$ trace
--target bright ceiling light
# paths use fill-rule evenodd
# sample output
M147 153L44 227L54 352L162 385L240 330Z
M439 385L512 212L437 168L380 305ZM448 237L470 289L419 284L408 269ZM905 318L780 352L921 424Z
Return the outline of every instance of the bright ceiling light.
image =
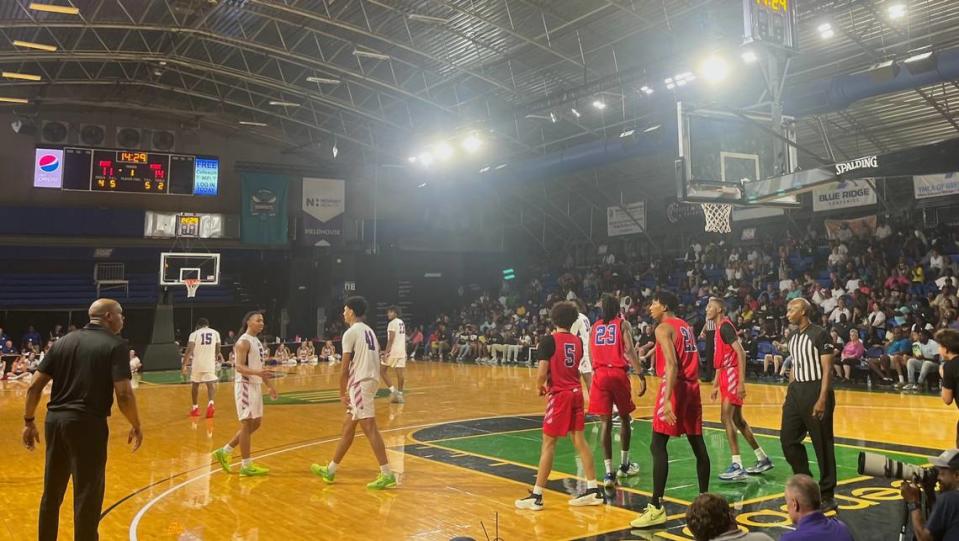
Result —
M830 23L821 23L817 28L821 38L826 39L832 38L835 34L833 29Z
M644 85L645 86L642 86L640 90L647 95L650 95L654 93L654 89L648 86Z
M407 14L409 20L422 22L426 23L445 24L449 23L449 19L438 17L413 13Z
M432 153L428 152L422 152L417 158L418 162L425 167L429 167L434 161L434 157Z
M571 108L570 111L576 118L580 118L581 117L581 113L575 108Z
M32 2L29 6L30 10L71 15L79 15L79 8L68 6L64 6Z
M631 136L635 133L635 129L629 129L624 131L618 136L621 138L625 138Z
M477 151L482 145L482 141L478 136L474 134L469 134L462 142L462 148L469 153L473 153Z
M262 127L266 127L267 125L266 123L251 121L239 121L238 123L241 125L247 126Z
M424 182L418 185L417 184L417 188L423 188L427 186L428 185L427 182Z
M487 165L479 170L479 173L485 173L490 171L491 169L491 167Z
M593 107L599 110L603 110L608 106L601 100L595 100L591 103Z
M390 56L385 54L374 52L357 50L353 50L353 55L359 57L363 57L380 60L389 60Z
M755 51L751 50L752 49L748 49L743 52L741 56L744 62L748 64L754 63L758 60L758 56Z
M324 84L337 85L341 83L341 80L329 78L321 77L310 76L305 79L308 83L309 82L320 84Z
M705 80L709 82L719 82L723 80L727 77L729 70L728 65L722 57L716 56L711 56L704 60L700 67L700 72Z
M29 100L22 98L0 97L0 102L5 103L24 104L28 104Z
M417 161L417 157L415 156L409 156L408 158L408 162L411 163L416 163Z
M299 107L300 105L299 103L274 100L272 100L267 103L272 106L293 107Z
M658 124L649 127L643 130L643 133L649 133L659 129L662 126Z
M557 115L553 112L550 112L549 114L549 118L552 123L557 123L558 119Z
M889 18L894 20L899 19L903 17L907 14L907 9L905 4L899 3L894 3L887 8L887 14Z
M12 79L16 79L32 81L40 81L42 76L31 74L27 74L12 72L7 72L5 71L0 74L3 78Z
M442 142L434 146L434 152L436 157L441 161L445 161L451 158L454 152L452 146L445 142Z
M12 45L19 47L35 49L49 52L53 52L57 51L57 46L43 44L32 42L18 40L14 40Z

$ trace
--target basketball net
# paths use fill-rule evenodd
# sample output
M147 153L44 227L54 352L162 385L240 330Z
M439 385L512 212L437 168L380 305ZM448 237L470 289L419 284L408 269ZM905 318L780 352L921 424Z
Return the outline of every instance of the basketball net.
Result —
M727 233L731 233L731 217L732 205L720 203L701 203L704 212L705 220L705 231L710 232Z
M191 298L195 297L197 291L200 285L200 279L184 279L183 283L186 287L187 297Z

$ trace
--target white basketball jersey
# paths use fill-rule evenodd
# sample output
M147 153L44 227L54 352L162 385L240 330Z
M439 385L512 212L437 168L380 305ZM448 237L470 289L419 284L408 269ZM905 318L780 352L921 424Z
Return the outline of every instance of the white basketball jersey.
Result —
M588 317L581 313L580 313L571 327L570 332L580 338L583 348L583 353L582 364L586 365L590 363L590 358L589 351L590 343L591 325Z
M241 342L248 342L250 346L247 358L247 365L250 369L259 370L263 368L263 359L268 357L263 345L257 337L244 333L237 341L237 345ZM247 381L254 383L261 383L262 379L258 376L244 376L239 371L235 371L235 382ZM237 359L236 363L240 363L239 359Z
M192 360L192 370L194 373L215 372L216 368L217 348L220 343L220 336L217 331L208 327L202 327L192 333L189 337L188 342L194 344Z
M395 333L391 351L389 353L390 358L407 358L406 345L406 334L404 322L400 318L395 318L389 322L387 331Z
M353 354L350 364L350 376L349 380L351 384L368 379L375 379L379 377L379 345L372 329L363 322L355 322L344 334L342 340L342 348L344 356L349 353Z

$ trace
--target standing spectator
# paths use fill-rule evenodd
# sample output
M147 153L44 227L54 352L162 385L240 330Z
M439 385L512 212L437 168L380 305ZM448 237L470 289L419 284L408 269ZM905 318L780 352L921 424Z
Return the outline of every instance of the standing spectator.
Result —
M946 405L951 405L955 400L955 395L959 378L959 335L959 331L951 329L942 329L936 333L935 338L939 345L939 350L942 361L940 372L942 383L941 398ZM959 422L957 422L957 431L956 444L959 448ZM959 402L955 403L959 406Z
M945 268L945 261L943 257L935 247L931 251L929 258L929 276L934 279L939 277L943 272Z
M39 507L39 540L48 541L57 539L60 505L69 480L73 477L75 540L94 540L98 538L98 525L101 514L105 483L105 471L109 433L107 422L116 393L119 408L132 426L128 436L133 452L138 449L142 441L139 417L130 379L129 346L118 336L124 325L123 309L118 302L108 299L98 299L88 309L90 323L81 330L57 341L41 364L27 393L24 415L23 444L31 451L40 440L34 416L44 388L52 379L53 383L45 424L46 464L43 495Z
M853 538L845 524L833 518L827 518L820 509L825 507L820 494L820 488L812 478L807 475L799 474L793 476L787 481L784 494L786 502L787 511L791 520L795 525L795 530L784 534L779 540L783 541L853 541Z
M746 533L741 531L736 521L732 510L724 497L709 493L704 493L697 497L687 510L686 515L687 526L697 541L772 541L771 537L763 533Z
M34 326L30 325L27 330L22 339L21 348L28 348L32 345L41 346L42 344L42 339L40 333L35 330Z
M130 348L129 353L129 360L130 370L131 374L136 374L142 371L142 363L135 350Z
M54 330L50 331L49 336L49 342L54 342L64 336L63 326L60 324L56 324Z

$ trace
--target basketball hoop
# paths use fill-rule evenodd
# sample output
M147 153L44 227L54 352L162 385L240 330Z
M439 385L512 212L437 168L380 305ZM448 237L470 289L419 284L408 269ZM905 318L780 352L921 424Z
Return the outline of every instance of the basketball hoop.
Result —
M199 279L184 279L183 284L185 285L188 299L195 297L197 291L201 283Z
M705 220L705 231L710 232L727 233L731 233L731 219L732 205L719 203L701 203L704 212Z

